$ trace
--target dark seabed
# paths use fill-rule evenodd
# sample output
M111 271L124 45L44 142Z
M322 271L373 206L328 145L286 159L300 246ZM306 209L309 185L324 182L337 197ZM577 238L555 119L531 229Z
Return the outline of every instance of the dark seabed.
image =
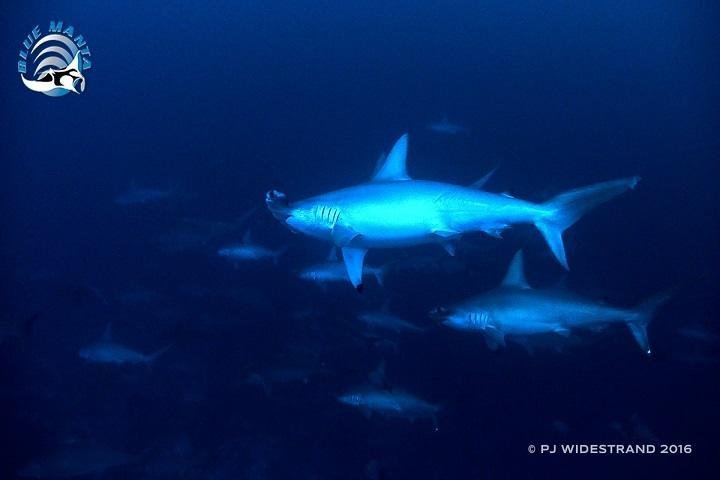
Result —
M720 464L718 279L720 118L720 5L709 1L381 1L353 2L181 1L168 2L12 1L0 15L2 78L1 206L0 478L203 479L375 479L714 478ZM564 234L571 271L565 274L536 229L526 225L505 230L500 240L481 233L464 235L453 258L436 245L369 251L367 265L384 267L383 287L370 277L360 295L345 281L324 286L298 277L305 267L326 260L330 244L290 232L268 212L263 199L269 189L283 190L292 201L369 180L378 156L409 131L408 171L412 177L468 185L497 167L485 189L539 202L567 189L634 175L643 177L637 188L591 211ZM496 287L519 248L524 249L528 281L534 288L557 285L612 306L631 307L660 291L673 294L649 325L653 355L644 355L624 325L551 336L531 353L515 342L492 352L480 333L450 330L427 313ZM86 38L92 58L84 93L53 98L25 89L15 68L23 39L36 24L46 33L50 19L63 19ZM337 398L372 383L381 392L407 391L440 409L435 418L374 414L369 418ZM530 454L528 445L651 444L655 454ZM239 243L249 229L254 243L282 253L255 261L231 260L218 255L219 248ZM423 330L385 330L362 323L357 314L384 309ZM103 353L103 337L130 349ZM679 453L659 453L662 445L681 445Z

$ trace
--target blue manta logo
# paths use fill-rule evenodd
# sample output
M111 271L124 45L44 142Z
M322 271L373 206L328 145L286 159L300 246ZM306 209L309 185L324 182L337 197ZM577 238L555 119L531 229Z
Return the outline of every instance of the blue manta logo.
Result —
M59 97L71 92L79 94L85 90L86 81L83 72L89 69L92 63L89 59L90 51L82 35L75 36L73 26L69 25L63 29L63 21L50 21L49 33L43 36L37 25L24 40L22 44L24 49L19 52L18 68L23 84L32 91L39 92L52 97Z

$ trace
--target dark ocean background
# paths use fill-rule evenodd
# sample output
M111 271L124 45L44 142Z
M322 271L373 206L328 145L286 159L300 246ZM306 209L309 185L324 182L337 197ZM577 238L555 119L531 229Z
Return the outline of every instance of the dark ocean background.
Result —
M527 1L205 2L184 0L169 2L11 2L1 12L1 234L2 322L31 327L0 343L0 478L11 478L28 465L66 451L78 463L100 462L98 449L118 460L88 477L107 479L361 479L714 478L720 465L718 278L718 159L720 155L720 6L712 1ZM568 188L637 174L643 178L637 189L593 211L565 234L571 272L565 276L535 228L515 227L500 240L471 234L452 259L436 246L369 252L369 264L392 264L383 288L370 281L363 296L344 283L322 287L297 279L296 271L327 256L328 245L288 232L263 205L264 191L277 187L294 200L368 180L377 159L406 130L410 135L408 165L411 176L467 185L498 166L487 189L541 202ZM497 286L515 250L525 249L527 275L532 286L552 285L563 278L572 291L627 307L668 288L674 295L649 327L655 355L645 358L622 325L599 334L570 338L566 350L528 353L516 344L492 353L480 336L436 326L426 312ZM86 37L93 59L84 94L52 98L25 89L15 67L22 40L36 24L45 32L50 19L62 19ZM368 374L384 359L389 383L442 406L436 433L430 420L367 418L335 399L342 392L367 382ZM528 443L690 443L692 454L639 456L543 456L527 453ZM98 339L111 322L114 340L148 353L170 344L170 349L150 366L115 366L84 362L77 351ZM259 244L289 249L279 262L243 263L236 268L216 255L217 248L240 239L248 227ZM429 330L421 334L369 336L354 315L387 303L392 312ZM114 199L133 185L171 190L171 199L123 208ZM282 368L307 368L308 378L274 384L268 392L248 378ZM425 127L445 116L470 130L456 135L438 135ZM702 330L704 339L680 334L683 326Z

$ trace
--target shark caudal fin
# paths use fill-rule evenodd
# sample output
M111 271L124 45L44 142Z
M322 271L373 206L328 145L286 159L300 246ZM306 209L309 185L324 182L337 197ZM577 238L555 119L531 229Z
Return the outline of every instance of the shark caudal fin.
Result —
M572 190L561 194L542 204L544 211L535 222L535 226L539 229L557 260L565 269L569 270L562 237L563 232L581 218L586 212L599 205L608 201L626 191L635 188L641 177L635 176L596 184Z
M652 352L649 343L647 329L648 325L658 309L668 301L671 297L670 293L666 292L662 292L655 295L643 302L630 312L631 314L627 321L627 324L636 341L642 350L649 356Z

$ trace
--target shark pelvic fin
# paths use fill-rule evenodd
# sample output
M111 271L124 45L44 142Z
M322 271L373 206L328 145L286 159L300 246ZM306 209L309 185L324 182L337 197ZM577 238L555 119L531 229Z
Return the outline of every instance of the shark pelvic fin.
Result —
M523 256L522 250L519 250L512 259L506 274L500 286L528 289L531 288L528 283L524 275Z
M361 293L363 288L362 286L363 264L367 250L358 248L345 247L341 249L348 276L353 286Z
M406 161L408 141L408 135L404 134L398 139L390 152L387 156L382 164L377 170L372 181L393 181L408 180L411 178L407 175L406 166Z
M485 340L487 345L490 350L494 351L501 347L505 347L506 343L504 333L500 330L494 327L488 327L484 330L485 336Z
M332 236L333 240L337 246L344 247L348 245L353 239L359 235L356 231L349 227L341 224L335 224L332 230Z

